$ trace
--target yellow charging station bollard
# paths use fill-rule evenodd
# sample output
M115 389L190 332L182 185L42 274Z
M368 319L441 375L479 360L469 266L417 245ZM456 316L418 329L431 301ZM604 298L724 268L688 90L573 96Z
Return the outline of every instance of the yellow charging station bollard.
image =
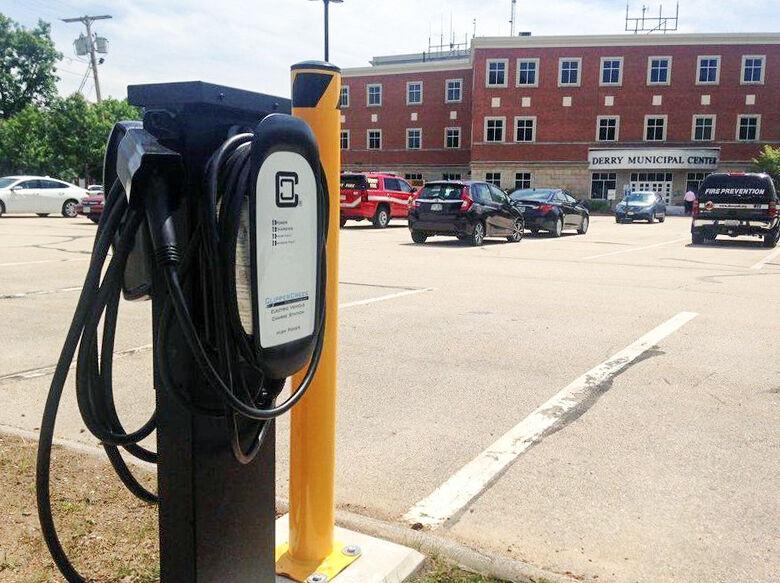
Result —
M304 62L292 66L292 113L308 123L316 137L329 195L329 220L326 257L327 271L325 339L321 360L313 382L299 404L291 412L290 477L289 494L289 543L277 547L277 572L298 581L329 581L359 556L359 549L334 542L335 425L336 411L338 325L338 269L340 194L340 117L339 104L341 84L340 68L324 62ZM300 375L293 378L294 386L300 381Z

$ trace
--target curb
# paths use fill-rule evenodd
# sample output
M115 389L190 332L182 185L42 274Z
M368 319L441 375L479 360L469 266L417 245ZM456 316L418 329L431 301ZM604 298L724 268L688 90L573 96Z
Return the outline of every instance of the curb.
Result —
M502 557L485 555L463 544L429 532L412 530L410 527L365 516L348 511L337 509L335 513L336 522L338 526L415 549L428 557L436 557L471 572L515 583L576 583L576 578L545 570L525 562ZM105 458L105 453L102 448L70 440L55 438L54 445L93 457ZM0 433L38 442L38 432L0 424ZM155 465L126 456L127 463L147 470L157 469ZM282 513L288 512L289 505L287 500L276 497L276 511Z

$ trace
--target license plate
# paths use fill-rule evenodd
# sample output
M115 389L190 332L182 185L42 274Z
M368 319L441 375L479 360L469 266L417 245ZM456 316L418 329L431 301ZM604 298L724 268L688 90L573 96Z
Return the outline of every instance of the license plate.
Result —
M434 203L432 204L431 205L431 211L440 211L443 209L443 205L440 203Z
M91 207L87 206L82 206L82 212L84 213L88 213L91 211Z
M739 220L725 220L724 222L723 220L723 224L728 227L737 227L741 224Z

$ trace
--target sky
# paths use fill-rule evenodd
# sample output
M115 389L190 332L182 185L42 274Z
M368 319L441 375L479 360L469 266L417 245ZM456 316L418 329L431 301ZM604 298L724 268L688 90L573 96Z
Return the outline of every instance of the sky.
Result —
M52 35L63 58L58 67L60 93L67 96L77 90L87 69L87 61L76 57L71 43L84 28L80 23L66 24L59 19L87 14L111 14L113 19L95 22L95 31L109 40L109 52L99 70L103 96L126 97L126 85L153 82L200 80L283 96L289 96L289 67L298 61L322 58L322 2L309 0L0 0L0 12L29 27L40 18L52 23ZM449 38L451 27L460 43L476 31L477 36L508 36L511 0L345 0L343 4L331 4L331 62L343 67L367 66L373 56L427 50L429 36ZM531 31L534 35L569 34L624 34L625 0L519 0L517 4L517 31ZM780 32L780 0L680 0L680 32ZM644 2L657 12L659 4L653 0L630 0L632 15L637 14ZM91 78L83 90L90 101L96 98ZM673 12L673 0L666 0L664 11Z

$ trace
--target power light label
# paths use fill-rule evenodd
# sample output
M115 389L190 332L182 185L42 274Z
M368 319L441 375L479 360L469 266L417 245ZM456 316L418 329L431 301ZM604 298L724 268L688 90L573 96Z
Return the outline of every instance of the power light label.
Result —
M304 157L294 152L274 152L267 157L259 170L256 193L256 259L258 283L258 292L256 296L259 327L259 340L261 348L271 348L310 336L314 333L317 280L317 187L314 172Z

